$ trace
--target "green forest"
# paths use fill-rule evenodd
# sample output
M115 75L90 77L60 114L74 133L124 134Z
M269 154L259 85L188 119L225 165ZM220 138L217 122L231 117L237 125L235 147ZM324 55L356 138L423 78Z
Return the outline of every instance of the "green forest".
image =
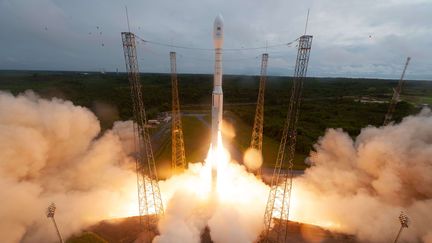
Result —
M304 83L300 115L298 123L298 136L296 150L299 169L303 159L307 156L319 137L323 135L327 128L341 128L352 136L358 135L361 129L367 126L381 126L394 88L399 80L340 78L307 78ZM129 85L126 74L106 73L52 72L16 71L1 71L0 76L0 90L7 91L17 94L26 90L32 90L44 98L56 97L71 101L76 105L84 106L94 111L100 121L103 130L111 128L114 121L132 119L132 111ZM250 141L251 129L254 119L259 82L259 76L224 75L223 87L225 116L229 117L237 131L236 141L239 148L246 149ZM266 83L265 104L264 143L272 147L263 153L268 156L268 164L272 164L281 134L287 111L292 81L292 77L269 76ZM178 74L180 101L182 111L210 111L213 76L206 74ZM140 74L143 88L143 99L149 119L155 118L160 112L171 111L171 83L169 74ZM405 116L418 112L422 106L432 105L432 82L407 80L404 85L401 100L397 105L394 118L397 122ZM109 116L98 113L96 107L101 104L113 109ZM186 119L185 130L186 141L189 132L194 134L193 126L188 125Z

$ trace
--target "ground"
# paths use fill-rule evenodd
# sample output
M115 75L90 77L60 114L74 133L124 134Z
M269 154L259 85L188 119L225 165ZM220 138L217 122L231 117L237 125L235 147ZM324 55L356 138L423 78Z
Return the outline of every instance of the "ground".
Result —
M88 228L79 236L75 236L66 242L69 243L97 243L101 242L118 243L143 243L150 242L155 236L155 230L142 230L146 227L140 225L139 217L120 218L119 219L105 220ZM270 234L269 242L273 242L277 236L276 231L281 230L280 237L285 236L285 229L287 229L287 242L306 243L354 243L358 242L353 236L329 231L317 226L288 221L284 221L283 223L277 224ZM206 228L201 237L201 243L211 243L209 228ZM94 241L72 241L71 239L75 239L88 237L89 234L93 237Z
M73 236L68 239L67 239L66 243L108 243L108 241L107 241L98 235L92 232L84 232L80 234Z

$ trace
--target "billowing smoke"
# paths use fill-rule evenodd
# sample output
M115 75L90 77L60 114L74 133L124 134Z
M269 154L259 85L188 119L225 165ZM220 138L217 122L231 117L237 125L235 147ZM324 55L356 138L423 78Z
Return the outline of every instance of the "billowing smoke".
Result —
M206 169L204 164L189 164L189 170L160 183L163 196L167 202L166 213L159 223L159 230L161 235L156 237L154 241L160 243L178 242L199 243L203 232L206 226L209 228L212 241L217 243L221 242L234 243L253 242L263 229L263 218L265 205L267 200L268 188L265 184L247 172L244 167L234 163L229 164L224 170L223 182L219 187L220 192L216 196L207 190Z
M101 135L99 121L88 109L74 105L70 102L54 98L50 100L42 99L32 92L28 92L15 96L0 91L0 199L0 233L2 242L52 242L57 241L54 227L45 214L46 208L51 202L55 202L57 206L56 218L61 232L65 238L85 227L104 219L136 214L136 177L133 170L128 169L131 165L122 147L122 140L127 140L129 135L122 130L130 130L130 123L117 123L113 131L108 131Z
M53 242L57 240L53 226L45 215L45 210L51 201L57 203L56 219L65 238L85 227L107 218L137 215L136 196L136 178L133 164L126 155L132 150L132 122L117 122L112 130L101 134L98 120L89 110L60 99L42 99L30 91L17 96L0 92L0 218L0 234L3 242ZM329 129L316 145L309 160L313 165L302 176L295 179L290 214L291 220L315 224L338 231L355 235L361 240L372 242L392 242L400 226L398 219L400 211L404 211L410 219L409 228L402 231L401 240L407 242L432 242L432 112L424 109L419 115L407 117L399 124L379 128L371 127L364 128L354 140L340 129ZM199 242L203 231L208 227L213 242L254 242L263 229L263 217L269 189L263 182L247 172L244 167L234 162L227 164L219 176L217 197L208 191L209 169L202 163L190 164L188 170L160 183L166 213L158 225L161 234L155 238L154 242ZM249 169L260 163L252 161Z
M401 240L408 242L432 242L432 114L430 110L424 109L419 115L406 117L400 124L377 128L373 127L364 128L356 139L352 140L346 133L339 129L329 129L315 146L315 150L310 156L313 166L306 171L305 175L295 181L293 200L292 219L300 221L324 225L339 231L357 235L358 239L376 242L392 242L395 238L400 226L398 219L400 212L404 210L410 219L409 228L404 230L401 235Z
M328 229L354 235L362 241L373 242L392 242L401 226L397 218L402 210L410 217L409 229L404 229L401 235L401 242L431 242L432 238L432 113L427 109L418 115L405 118L400 124L377 128L373 127L364 128L359 136L354 140L340 129L329 129L315 146L315 151L311 153L310 160L314 166L306 170L305 175L295 178L291 203L290 220L318 225ZM190 164L190 170L161 183L161 189L167 205L166 214L159 223L160 236L156 237L155 242L200 242L200 236L207 225L213 242L253 242L263 229L263 216L269 188L238 164L230 163L225 180L229 186L222 189L223 199L214 200L201 194L204 182L201 177L203 164Z
M246 167L251 170L254 171L260 168L261 168L263 161L262 153L258 150L253 148L250 148L246 150L244 155L243 158L243 162Z

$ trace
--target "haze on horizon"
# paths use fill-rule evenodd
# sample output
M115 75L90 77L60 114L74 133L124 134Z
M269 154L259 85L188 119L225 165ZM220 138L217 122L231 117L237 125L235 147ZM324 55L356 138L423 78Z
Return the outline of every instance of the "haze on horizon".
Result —
M124 5L128 6L132 32L147 40L176 45L212 48L212 32L213 18L221 12L225 20L225 48L243 48L288 43L304 33L307 8L311 11L307 33L314 36L308 72L308 76L357 77L399 78L406 57L411 55L412 59L406 75L407 79L432 79L432 48L430 44L432 37L432 0L371 0L357 1L353 0L259 1L213 1L173 0L148 2L135 0L113 1L96 0L91 2L80 0L73 1L35 0L0 0L0 70L16 69L21 70L53 70L106 71L125 70L120 31L127 31ZM140 43L137 47L141 72L169 72L169 51L177 51L177 68L179 73L213 73L213 52L182 49ZM260 56L266 49L224 52L224 73L229 74L259 74ZM292 45L269 48L269 75L292 75L297 49Z

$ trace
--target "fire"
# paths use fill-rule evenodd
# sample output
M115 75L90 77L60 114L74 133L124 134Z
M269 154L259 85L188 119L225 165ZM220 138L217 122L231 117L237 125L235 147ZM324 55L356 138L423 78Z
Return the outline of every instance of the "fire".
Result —
M221 132L218 132L217 146L211 144L207 158L204 160L206 161L205 166L206 171L205 175L208 176L206 180L209 184L216 183L215 188L213 188L217 191L218 195L223 195L224 192L226 192L228 186L228 165L230 161L230 155L228 151L224 148L222 140ZM217 171L217 177L215 181L213 181L212 174L212 170ZM214 185L210 185L211 188Z
M128 217L137 216L139 214L138 209L138 204L136 200L134 200L134 201L124 205L123 206L121 209L123 218L124 216ZM137 193L135 192L134 192L135 194Z
M217 200L222 204L227 203L235 203L240 201L244 202L251 200L247 188L254 187L260 187L256 190L261 192L260 196L263 200L267 200L268 188L262 181L257 179L254 175L247 172L243 166L232 161L229 151L224 147L221 134L219 131L217 143L214 150L211 143L206 159L204 163L190 163L188 170L165 181L160 182L164 205L168 204L169 200L176 191L186 191L191 192L203 199L208 199L217 196ZM212 176L212 169L217 169L217 178L213 183ZM172 183L169 188L165 184Z
M254 221L253 226L259 232L263 230L264 224L264 210L268 199L269 187L261 180L257 178L253 174L248 172L243 166L231 160L230 152L223 145L221 133L219 133L217 143L214 149L211 143L206 159L204 163L190 163L187 170L180 174L176 175L165 181L159 181L165 210L165 214L169 214L170 208L177 207L174 201L171 205L171 200L176 197L176 194L183 194L189 197L193 195L195 202L199 201L199 205L208 205L206 209L211 216L213 210L233 209L239 210L239 214L245 213L246 221ZM306 207L310 207L307 193L302 193L302 189L297 188L294 183L290 205L290 211L289 220L317 225L329 229L338 229L342 226L338 223L327 220L318 220L310 217L302 211ZM123 210L127 216L137 215L137 206L135 202L125 206ZM217 169L217 180L212 179L212 169ZM277 218L281 217L276 211L273 215Z
M218 136L218 140L216 148L213 151L211 144L204 168L205 181L208 183L209 192L211 191L212 185L211 169L216 167L217 173L216 188L213 189L217 195L217 200L221 203L247 203L249 199L247 195L248 191L234 186L240 182L251 180L261 183L263 181L258 180L254 175L243 170L241 174L238 168L241 166L231 161L231 157L229 151L224 147L221 134L219 131ZM267 198L267 194L263 194L263 198Z

